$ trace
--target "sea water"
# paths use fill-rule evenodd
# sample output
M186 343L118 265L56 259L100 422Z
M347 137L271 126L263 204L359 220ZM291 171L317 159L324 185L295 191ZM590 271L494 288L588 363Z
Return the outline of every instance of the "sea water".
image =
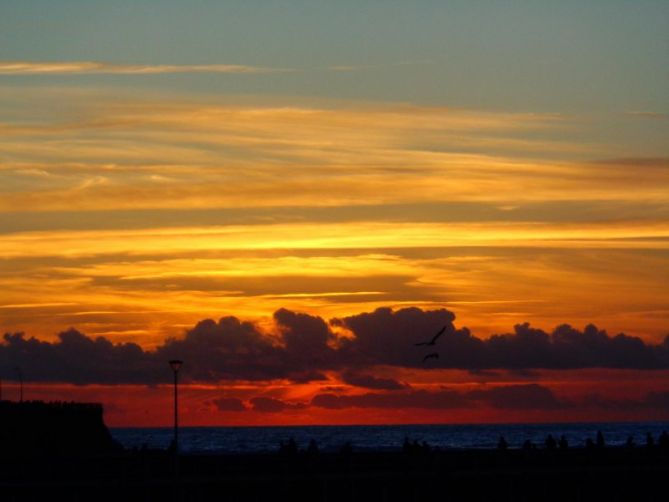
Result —
M405 438L428 443L432 448L447 449L482 449L495 448L500 437L504 437L511 448L519 448L527 439L542 447L549 433L557 440L564 435L571 446L582 447L588 438L595 439L598 430L602 432L608 446L623 446L631 435L638 446L646 443L646 434L650 433L656 440L663 431L669 431L669 422L627 422L621 423L504 424L430 425L271 426L237 427L185 427L179 429L180 450L184 453L264 453L277 451L280 443L293 438L300 448L306 448L310 440L314 439L322 451L338 451L344 443L350 442L355 451L387 451L400 450ZM166 449L173 437L173 428L111 428L112 437L127 448L137 448Z

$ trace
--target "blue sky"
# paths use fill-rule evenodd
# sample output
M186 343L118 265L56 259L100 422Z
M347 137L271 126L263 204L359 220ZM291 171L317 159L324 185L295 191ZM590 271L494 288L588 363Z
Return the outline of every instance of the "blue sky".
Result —
M166 77L137 77L134 84L193 91L403 101L474 108L519 109L537 111L643 111L666 112L669 95L669 3L662 1L479 1L419 2L371 1L260 1L256 2L172 1L39 1L4 2L0 8L0 60L67 61L77 60L148 64L204 64L221 63L297 69L294 73L265 76L177 75ZM81 84L117 83L117 77L86 77ZM355 71L334 73L326 69L332 66L360 67ZM52 83L63 77L50 77Z

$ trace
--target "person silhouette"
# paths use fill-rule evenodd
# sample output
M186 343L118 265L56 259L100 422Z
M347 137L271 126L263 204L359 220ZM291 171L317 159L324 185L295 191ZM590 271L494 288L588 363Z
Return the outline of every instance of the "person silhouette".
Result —
M603 449L605 446L605 442L603 434L600 429L597 431L596 440L596 445L598 449Z
M345 456L350 456L354 450L350 441L346 441L342 446L340 450L340 453Z
M307 454L312 457L317 456L319 452L319 449L317 444L315 440L312 438L309 442L307 450Z
M654 446L654 439L651 433L649 431L646 435L646 447L649 448L653 448Z
M626 441L625 446L626 448L631 449L635 447L636 446L635 443L634 437L631 435L629 435Z
M534 443L529 439L527 439L523 444L522 449L525 451L530 451L536 449L536 447Z
M665 451L669 449L669 434L665 431L663 431L658 440L658 445L660 449Z
M559 442L559 448L562 450L566 450L568 447L568 442L565 436L563 435L561 435Z
M411 452L411 444L408 436L405 436L404 441L402 448L403 452L407 454Z
M508 444L504 436L500 436L497 446L497 449L501 451L504 451L508 449Z
M552 435L553 434L549 434L546 439L545 442L545 446L547 450L553 450L555 449L557 445L556 441Z
M296 455L298 451L297 443L293 437L290 437L286 446L286 452L290 455Z

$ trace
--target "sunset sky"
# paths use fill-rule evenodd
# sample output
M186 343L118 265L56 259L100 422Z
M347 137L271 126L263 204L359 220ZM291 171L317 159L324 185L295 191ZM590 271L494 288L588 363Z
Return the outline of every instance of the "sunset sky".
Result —
M109 425L170 425L171 419L170 357L183 357L183 425L244 424L495 422L669 419L669 216L669 2L662 0L556 1L246 1L28 0L0 4L0 333L0 374L4 399L17 399L17 367L24 374L26 398L102 401ZM445 332L434 347L415 347L445 326ZM421 361L431 351L440 358Z

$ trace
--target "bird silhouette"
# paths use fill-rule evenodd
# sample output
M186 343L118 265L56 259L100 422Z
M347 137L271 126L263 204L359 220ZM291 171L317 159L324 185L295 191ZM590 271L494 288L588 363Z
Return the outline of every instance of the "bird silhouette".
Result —
M441 330L434 335L431 340L424 342L416 343L415 346L433 346L435 345L437 340L445 331L447 326L444 326Z
M439 359L439 354L435 352L433 353L428 354L423 358L423 362L424 362L429 359Z

